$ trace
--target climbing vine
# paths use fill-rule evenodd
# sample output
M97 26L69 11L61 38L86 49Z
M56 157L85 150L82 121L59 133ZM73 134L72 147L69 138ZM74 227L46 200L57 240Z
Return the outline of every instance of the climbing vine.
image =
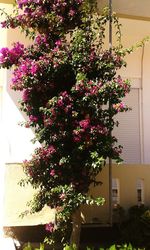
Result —
M13 44L11 48L2 48L0 52L0 67L13 69L11 88L22 93L22 98L19 105L21 110L27 114L28 119L24 124L26 128L34 128L35 136L34 141L40 141L40 146L32 155L31 159L23 161L23 168L27 178L20 183L22 184L29 183L38 190L30 204L32 212L38 212L46 205L56 210L56 221L47 223L46 228L49 233L50 243L55 242L56 238L65 243L69 242L68 233L72 224L72 214L83 204L92 204L103 205L104 199L100 197L94 198L89 195L89 186L99 184L96 179L97 174L102 170L108 157L119 162L122 148L117 142L117 138L110 133L117 124L114 119L116 114L129 109L121 100L130 90L130 83L117 75L117 70L126 65L124 58L125 53L120 42L120 26L114 14L111 18L116 30L118 44L110 50L104 48L104 42L107 23L110 17L107 9L100 15L97 11L95 1L79 0L18 0L16 4L16 11L4 21L1 24L3 28L21 28L32 41L30 45L26 47L19 42Z

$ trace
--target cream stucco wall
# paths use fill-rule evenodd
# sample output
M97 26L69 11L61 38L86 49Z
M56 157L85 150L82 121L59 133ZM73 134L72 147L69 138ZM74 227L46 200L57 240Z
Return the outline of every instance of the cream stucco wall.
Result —
M22 187L18 184L21 179L25 177L21 164L7 164L5 167L5 185L4 206L3 226L26 226L42 224L48 223L50 221L54 221L55 215L53 210L48 207L44 207L44 208L40 213L36 214L28 214L29 208L27 204L33 197L36 191L29 185L25 187ZM22 218L20 215L24 212L25 212L26 216Z
M146 43L144 47L136 50L133 53L126 57L127 61L127 67L123 69L119 72L122 76L126 78L137 79L140 81L140 90L139 95L140 104L140 132L141 146L142 162L140 163L146 164L150 164L150 156L149 152L150 144L150 135L149 131L150 123L150 114L149 110L150 106L150 100L149 96L150 90L150 83L149 85L150 73L149 69L150 61L150 43ZM145 21L129 19L122 19L121 17L120 21L122 25L122 42L125 47L129 47L135 44L140 41L145 37L150 35L150 21ZM134 84L132 84L132 85L134 89Z
M6 147L3 150L3 154L5 158L5 162L22 162L24 159L29 158L34 149L39 144L33 145L30 140L33 139L34 135L33 131L29 129L25 129L25 128L18 125L21 121L22 122L26 121L26 116L22 113L20 111L18 107L18 101L21 97L21 93L17 93L10 89L11 79L11 71L1 70L0 73L0 77L2 88L2 94L3 100L0 107L2 115L1 119L1 123L3 127L3 135ZM13 42L19 41L27 45L29 42L21 32L12 29L8 30L4 29L0 29L1 34L0 47L6 47L6 46L10 47ZM0 4L0 7L5 9L7 13L12 13L12 5L6 4Z

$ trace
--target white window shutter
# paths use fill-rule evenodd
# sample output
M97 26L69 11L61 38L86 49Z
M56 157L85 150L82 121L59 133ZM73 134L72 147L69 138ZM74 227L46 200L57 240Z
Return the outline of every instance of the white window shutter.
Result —
M122 159L123 157L124 163L135 164L141 163L141 158L140 137L140 113L139 92L139 88L135 88L130 90L132 91L124 98L123 102L133 109L132 110L126 112L120 113L116 116L116 120L120 121L119 122L119 126L114 129L113 134L117 137L118 141L119 144L123 146Z
M114 205L116 205L120 203L120 192L119 179L115 178L113 178L112 181L112 201Z
M136 187L137 193L137 201L138 205L144 204L144 180L142 179L137 179Z

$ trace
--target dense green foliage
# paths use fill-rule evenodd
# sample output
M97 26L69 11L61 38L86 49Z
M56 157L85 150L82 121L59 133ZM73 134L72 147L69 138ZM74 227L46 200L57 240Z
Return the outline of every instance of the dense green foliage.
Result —
M149 239L150 235L150 208L143 205L140 206L133 206L130 208L129 209L126 218L122 224L120 229L121 231L122 237L124 241L133 243L135 245L147 246L149 249L150 245Z
M130 244L125 244L121 245L113 245L108 248L105 248L105 250L145 250L145 248L136 248L134 247ZM34 248L30 245L32 244L29 244L22 249L24 250L46 250L43 244L40 245L40 248ZM67 245L62 249L65 250L77 250L77 249L76 245L71 245L73 246ZM84 249L82 250L94 250L94 247L90 248L92 247L87 247ZM102 247L100 247L99 250L104 250L104 248Z

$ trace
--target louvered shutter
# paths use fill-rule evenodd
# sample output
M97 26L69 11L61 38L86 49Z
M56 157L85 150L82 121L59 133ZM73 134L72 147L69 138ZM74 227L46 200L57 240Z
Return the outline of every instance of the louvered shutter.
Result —
M124 163L136 164L141 163L141 159L140 138L140 112L139 93L139 89L137 88L133 88L129 94L125 97L123 101L130 107L132 108L132 110L125 113L119 113L116 117L119 122L119 127L115 128L113 133L118 139L119 144L123 146L123 150L122 157L124 161Z

